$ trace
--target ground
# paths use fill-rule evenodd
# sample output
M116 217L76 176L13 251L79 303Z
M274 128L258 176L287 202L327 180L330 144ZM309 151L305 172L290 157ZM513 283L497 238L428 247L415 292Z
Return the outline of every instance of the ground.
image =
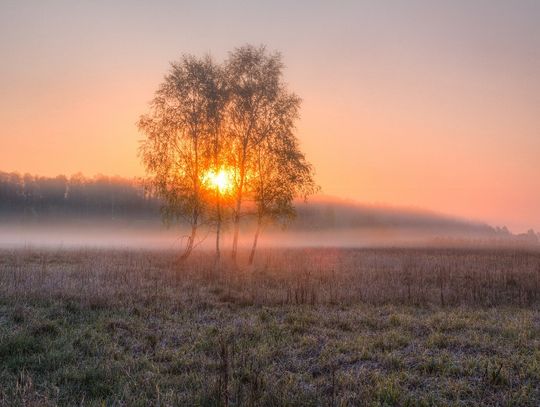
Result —
M279 405L345 405L392 406L467 405L536 406L540 404L540 313L531 276L536 276L540 255L533 252L380 249L360 250L312 250L260 253L256 266L249 268L226 263L217 269L210 253L202 253L186 263L177 264L174 253L134 251L72 250L52 251L26 249L1 252L0 262L0 402L4 405ZM376 271L381 284L361 289ZM466 285L459 283L463 272L469 275ZM493 266L502 263L499 272Z

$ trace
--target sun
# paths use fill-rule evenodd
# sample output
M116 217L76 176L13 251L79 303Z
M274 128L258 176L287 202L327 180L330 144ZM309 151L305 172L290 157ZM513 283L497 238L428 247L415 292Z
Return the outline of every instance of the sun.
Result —
M228 193L232 191L233 185L233 176L232 171L228 170L224 168L220 168L217 172L213 170L208 171L203 178L203 182L213 189L218 189L219 193L223 195Z

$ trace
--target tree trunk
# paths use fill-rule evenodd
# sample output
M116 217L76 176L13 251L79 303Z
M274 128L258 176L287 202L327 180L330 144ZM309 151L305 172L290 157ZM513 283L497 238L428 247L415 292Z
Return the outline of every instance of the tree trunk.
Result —
M250 255L249 260L249 265L252 265L253 263L255 253L257 245L259 235L261 230L262 224L262 220L259 218L256 231L254 238Z
M234 226L234 230L232 250L231 256L234 262L236 261L238 246L239 229L240 223L240 215L242 196L242 192L241 190L237 193L239 194L237 198L236 207L233 220ZM241 180L239 188L243 188L243 181Z
M220 198L218 193L217 202L217 215L216 236L216 262L219 262L220 258L220 243L221 223L222 222L221 215L221 211Z
M231 257L236 262L238 244L239 228L239 215L240 214L236 213L233 220L234 226L234 230L233 241Z
M197 230L197 225L193 223L192 228L191 234L188 238L188 241L185 249L181 257L181 261L187 259L190 255L193 249L195 239Z
M233 243L231 256L234 262L236 263L237 252L238 248L238 241L240 221L240 214L242 199L244 182L245 174L245 159L246 155L244 146L244 151L242 159L242 164L240 170L240 180L237 193L236 208L233 219L234 227Z

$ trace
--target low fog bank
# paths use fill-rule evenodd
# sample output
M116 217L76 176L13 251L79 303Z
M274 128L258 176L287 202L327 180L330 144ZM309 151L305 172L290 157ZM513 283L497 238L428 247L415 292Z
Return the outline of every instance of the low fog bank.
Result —
M79 173L69 178L62 176L51 178L0 172L0 245L13 247L26 245L64 247L84 246L121 247L180 248L186 236L188 228L179 224L167 230L161 223L159 209L163 203L146 190L140 181L116 177L99 176L88 178ZM505 227L493 227L484 223L474 222L420 210L363 205L330 197L316 196L307 203L296 201L297 217L284 229L276 225L267 225L260 239L260 246L290 246L294 247L325 246L363 247L370 246L415 246L512 245L539 246L539 235L532 230L524 234L514 235ZM242 229L242 245L250 246L254 231L253 221L246 215ZM214 232L208 229L199 231L200 247L214 247ZM225 229L223 248L227 248L229 235Z
M337 202L319 198L309 203L297 203L297 218L284 228L278 225L266 225L259 241L259 247L479 247L521 247L540 248L539 236L531 230L528 234L514 235L505 228L495 228L486 224L471 222L426 212L360 205L344 202ZM109 248L142 248L172 250L181 250L187 240L188 226L179 224L167 228L162 224L158 213L147 213L144 217L126 216L117 213L113 216L66 216L57 213L47 216L22 216L0 217L0 247L10 248L25 247L71 248L84 247ZM201 229L197 243L199 249L215 249L215 231L210 227ZM254 225L247 217L242 225L240 245L246 248L251 246L254 233ZM230 249L230 229L225 228L221 245L225 252Z
M180 244L179 229L167 229L157 222L135 222L131 223L99 219L87 220L61 220L57 219L45 221L13 221L0 223L0 247L8 248L29 247L68 248L88 247L105 248L145 248L168 249Z

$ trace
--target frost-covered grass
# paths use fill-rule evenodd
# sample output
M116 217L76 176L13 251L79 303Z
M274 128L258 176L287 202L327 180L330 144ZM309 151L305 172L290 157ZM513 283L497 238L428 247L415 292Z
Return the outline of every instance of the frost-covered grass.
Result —
M537 406L540 402L540 316L537 283L540 254L532 252L385 249L377 250L277 250L261 252L254 268L234 267L226 261L217 269L210 253L199 253L184 264L176 264L174 252L78 250L74 251L46 251L27 249L0 252L0 403L6 405L216 405L494 405Z

